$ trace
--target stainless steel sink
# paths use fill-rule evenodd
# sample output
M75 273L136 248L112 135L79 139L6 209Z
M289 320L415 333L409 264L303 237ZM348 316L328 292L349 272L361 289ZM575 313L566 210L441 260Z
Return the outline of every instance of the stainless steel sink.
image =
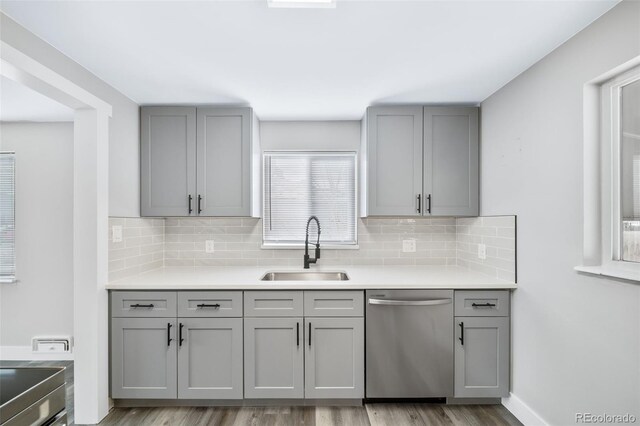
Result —
M292 271L290 272L267 272L261 279L261 281L345 281L350 279L347 274L343 272L327 272L321 271L299 272Z

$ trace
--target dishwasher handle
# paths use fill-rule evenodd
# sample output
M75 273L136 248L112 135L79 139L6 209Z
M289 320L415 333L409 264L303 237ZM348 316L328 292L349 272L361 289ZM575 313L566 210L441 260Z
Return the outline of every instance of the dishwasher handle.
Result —
M420 306L439 305L443 305L452 303L452 298L436 299L410 300L392 299L387 299L369 298L367 302L371 305L380 305L403 306Z

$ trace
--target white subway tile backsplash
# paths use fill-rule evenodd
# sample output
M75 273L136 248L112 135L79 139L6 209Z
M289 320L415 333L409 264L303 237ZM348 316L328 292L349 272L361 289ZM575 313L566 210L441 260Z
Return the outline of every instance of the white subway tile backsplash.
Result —
M124 278L164 266L165 235L164 228L164 219L134 218L109 218L109 280L111 281ZM113 243L111 230L114 225L123 226L123 242Z
M458 265L499 278L515 281L516 277L516 216L493 216L495 217L457 218L457 251L456 257ZM486 258L481 260L478 256L478 244L484 244L486 249Z
M498 277L515 277L515 216L499 217L459 218L367 218L358 220L358 237L359 249L347 250L323 249L321 262L325 265L457 265ZM164 266L301 266L303 249L262 249L262 220L253 218L174 218L158 219L136 218L110 218L109 226L123 225L123 241L119 243L109 243L109 269L110 281ZM416 243L416 252L403 253L402 249L404 239L413 239ZM483 260L477 258L477 249L480 242L486 245L487 258ZM205 251L206 240L214 240L215 250L212 254Z

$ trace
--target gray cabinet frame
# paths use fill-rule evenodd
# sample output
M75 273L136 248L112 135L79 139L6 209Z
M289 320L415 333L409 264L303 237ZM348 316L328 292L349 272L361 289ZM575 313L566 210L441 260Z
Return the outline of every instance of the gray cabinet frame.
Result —
M251 108L174 106L146 106L141 108L141 216L161 217L214 216L236 216L247 217L252 215L252 168L254 116Z
M479 212L479 192L478 183L479 179L478 108L474 107L424 107L424 167L423 171L424 181L423 187L425 202L423 214L434 216L477 216Z
M252 178L251 161L251 148L252 112L250 108L206 107L198 107L197 115L197 198L196 204L199 216L251 216L251 182Z
M310 333L305 340L305 398L321 399L326 398L344 398L357 399L364 398L364 318L360 317L342 318L322 317L310 318L305 318L305 331Z
M485 398L506 397L509 393L510 346L509 317L455 317L456 328L455 353L454 393L455 397L472 397Z
M141 108L141 130L140 175L141 216L193 216L196 193L196 108L192 107L147 106ZM189 197L191 197L191 214L189 206Z
M176 340L176 318L113 318L111 322L111 398L176 399L177 395L177 363Z
M418 196L422 196L423 110L421 106L391 106L387 107L371 107L367 109L368 161L368 215L388 215L419 216L418 205Z
M367 109L366 126L367 176L367 214L373 216L477 216L479 212L479 134L478 119L479 109L474 107L410 106L378 106Z
M288 317L284 318L244 318L244 333L245 347L244 358L245 398L294 399L304 398L304 323L302 317Z
M178 365L177 370L179 399L243 399L243 323L241 318L178 318L178 327L182 326L182 343L178 342ZM205 339L196 335L201 333L210 333ZM218 334L218 339L212 339L212 334Z

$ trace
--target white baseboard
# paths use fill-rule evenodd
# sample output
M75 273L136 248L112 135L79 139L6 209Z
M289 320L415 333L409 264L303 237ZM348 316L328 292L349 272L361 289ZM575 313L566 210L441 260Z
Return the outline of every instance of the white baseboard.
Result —
M48 361L73 360L73 353L69 352L61 353L34 353L31 346L0 346L0 360L5 361Z
M518 420L526 426L548 426L548 424L533 410L523 401L518 397L512 393L510 393L510 397L502 398L502 405L506 407Z

